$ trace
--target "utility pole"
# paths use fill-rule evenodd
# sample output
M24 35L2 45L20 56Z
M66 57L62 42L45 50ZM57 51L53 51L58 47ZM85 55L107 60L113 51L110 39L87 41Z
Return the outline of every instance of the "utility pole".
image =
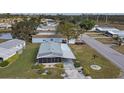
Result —
M86 19L88 20L89 19L89 15L87 13L86 15Z
M108 16L106 15L105 23L107 24L108 22Z
M97 20L96 18L97 25L99 21L99 16L101 15L97 15Z

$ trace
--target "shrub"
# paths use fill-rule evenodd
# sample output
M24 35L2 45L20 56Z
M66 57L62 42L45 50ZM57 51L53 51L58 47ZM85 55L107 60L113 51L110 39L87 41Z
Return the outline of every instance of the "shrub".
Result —
M49 68L47 73L48 75L52 74L51 70Z
M81 66L80 63L74 62L74 66L76 67L80 67Z
M89 76L90 74L89 69L88 68L84 68L83 70L83 74L86 76Z
M39 65L40 69L43 69L45 66L46 65L40 64Z
M8 61L4 61L0 63L0 66L3 67L7 66L9 63Z
M35 69L40 69L40 66L38 65L34 65L30 68Z
M45 70L37 70L37 74L42 74L44 71Z

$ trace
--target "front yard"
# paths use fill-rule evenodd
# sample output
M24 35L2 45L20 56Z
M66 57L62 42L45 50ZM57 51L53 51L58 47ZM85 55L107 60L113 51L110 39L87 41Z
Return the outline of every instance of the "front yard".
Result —
M89 73L91 77L94 78L117 78L120 74L120 69L114 65L108 60L102 56L93 49L86 45L70 45L70 46L72 49L77 58L77 62L78 60L83 67L86 72L87 69L88 75ZM101 66L103 68L100 70L95 70L91 69L91 67L89 66L93 65L95 65L93 64ZM94 59L93 55L97 55L96 56Z
M20 55L19 56L15 61L14 59L14 62L7 67L5 68L0 68L0 78L61 78L60 75L60 74L64 71L58 68L53 68L49 69L48 67L48 69L50 73L49 74L44 76L40 74L38 74L36 70L32 69L32 66L35 64L36 60L37 53L39 48L39 44L34 44L28 43L26 47L26 49L24 49L23 53Z

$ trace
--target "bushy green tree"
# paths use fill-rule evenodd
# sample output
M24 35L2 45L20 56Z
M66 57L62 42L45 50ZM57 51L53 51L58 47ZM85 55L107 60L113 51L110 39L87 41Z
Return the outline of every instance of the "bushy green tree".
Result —
M61 22L57 28L57 33L61 34L67 38L67 41L72 38L75 37L75 33L74 29L75 27L72 23L66 22Z
M33 17L34 18L30 18L28 21L25 17L23 21L17 23L12 26L12 34L14 38L23 39L23 40L30 41L31 39L31 35L32 35L36 33L36 29L40 22L40 19L39 18L35 18Z
M91 29L95 26L95 21L93 20L85 19L87 20L83 20L79 25L81 29L87 31Z

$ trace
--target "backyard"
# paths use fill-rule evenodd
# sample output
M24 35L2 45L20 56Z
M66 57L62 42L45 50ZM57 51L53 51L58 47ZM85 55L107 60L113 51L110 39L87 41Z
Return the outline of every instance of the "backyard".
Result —
M86 45L70 45L70 46L72 49L74 53L77 58L77 61L79 61L81 65L82 65L84 70L85 70L87 69L89 73L89 75L93 78L117 78L120 74L120 69L114 65L108 60L106 59L98 53L93 49ZM101 66L102 69L100 70L95 70L91 69L91 67L89 66L93 65L95 65L93 64ZM93 55L96 55L95 59L94 57L93 59Z
M15 61L7 67L5 68L0 68L0 78L62 78L60 77L60 73L61 73L64 71L58 68L53 68L49 69L48 67L49 73L49 74L44 76L40 74L37 73L37 70L33 69L32 68L33 65L35 64L36 60L37 53L39 48L39 44L36 44L28 43L22 54L20 55L19 56L17 60L13 60Z

